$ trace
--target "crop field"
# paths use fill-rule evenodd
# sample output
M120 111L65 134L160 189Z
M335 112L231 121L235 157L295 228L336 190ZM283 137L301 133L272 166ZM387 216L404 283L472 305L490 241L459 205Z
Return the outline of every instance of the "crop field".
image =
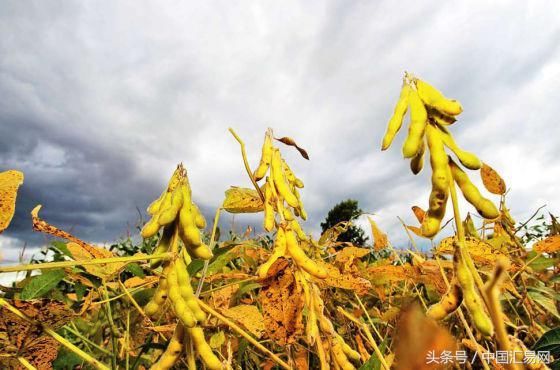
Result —
M19 272L23 278L9 286L0 286L0 369L342 369L505 369L509 370L560 369L560 316L559 312L560 224L552 214L526 220L514 220L508 207L508 180L489 164L494 160L465 150L452 134L462 115L463 105L412 73L404 73L401 91L383 137L371 137L384 151L397 150L396 132L403 131L402 155L407 161L399 171L430 174L430 194L423 204L409 204L415 223L401 225L409 244L393 245L392 238L370 217L372 245L362 246L338 238L354 224L354 218L334 224L315 240L302 222L307 219L305 180L292 170L284 155L289 151L301 154L301 160L310 160L307 150L298 145L298 137L278 137L271 128L264 133L260 163L249 163L243 136L230 128L231 138L240 148L239 160L246 169L248 187L229 187L223 199L217 199L214 219L206 219L197 204L202 191L189 183L189 169L182 162L169 169L169 179L146 208L150 218L137 227L135 236L104 249L42 218L39 203L29 215L34 231L49 236L51 242L28 263L0 265L0 274ZM18 205L17 194L25 175L16 168L0 173L0 232L7 229ZM220 217L229 213L242 220L245 214L256 214L263 219L260 229L239 233L218 228ZM443 239L437 235L447 222L455 233ZM477 187L472 179L479 176L484 187ZM430 248L418 248L420 242Z

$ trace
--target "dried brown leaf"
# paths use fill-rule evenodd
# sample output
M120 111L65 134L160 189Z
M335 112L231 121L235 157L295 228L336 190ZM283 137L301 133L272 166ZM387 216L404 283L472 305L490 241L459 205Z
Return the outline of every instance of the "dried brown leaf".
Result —
M536 243L533 247L534 250L541 253L554 253L560 251L560 235L554 235L546 238Z
M235 187L231 186L225 193L225 198L222 206L227 212L234 213L256 213L264 210L264 205L258 193L255 189Z
M422 223L426 213L423 209L418 206L412 206L412 210L415 216L419 223Z
M22 172L15 170L9 170L0 173L0 234L9 226L14 214L18 188L24 182L24 176Z
M107 254L108 251L104 249L101 251L69 233L54 226L41 219L38 214L42 206L38 204L31 212L33 226L33 230L71 241L78 245L84 249L95 258L104 258L111 257L114 255L110 252Z
M301 155L305 159L309 160L309 157L307 151L299 146L297 144L294 139L293 139L289 137L283 137L281 138L276 138L274 139L280 142L281 142L286 145L295 147Z
M259 294L259 299L262 306L265 328L269 338L279 345L283 346L289 344L295 343L303 331L302 314L304 303L302 287L298 285L294 276L293 268L289 267L276 274L273 279L268 279L269 285L264 285Z
M0 357L0 364L10 368L20 368L16 356L22 356L38 369L52 369L52 362L57 358L59 343L43 332L43 325L56 330L71 320L73 313L64 303L46 299L28 301L12 300L7 301L25 315L29 320L23 319L4 307L0 307L0 346L3 354L11 355L15 357Z
M480 172L482 181L486 189L490 192L494 194L503 195L506 191L506 186L505 182L496 171L485 163L484 162Z

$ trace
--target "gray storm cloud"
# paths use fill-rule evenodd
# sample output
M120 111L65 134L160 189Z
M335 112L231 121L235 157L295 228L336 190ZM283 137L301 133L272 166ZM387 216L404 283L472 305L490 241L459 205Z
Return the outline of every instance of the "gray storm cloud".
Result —
M139 212L157 195L178 161L187 165L195 198L210 218L229 185L249 186L237 145L226 129L231 126L245 139L251 163L257 163L265 127L273 127L277 135L294 137L311 154L309 163L290 151L286 156L293 169L306 181L303 196L311 215L306 227L317 233L321 219L332 205L348 197L358 199L363 209L374 214L395 242L407 243L396 216L412 221L411 204L426 205L430 182L426 174L412 177L398 147L383 153L378 150L384 128L398 94L403 70L412 71L461 101L466 110L453 129L460 144L477 153L501 173L510 187L509 203L515 216L525 217L543 203L556 214L560 208L560 197L556 186L560 173L556 103L560 97L560 2L391 2L284 2L280 3L184 2L34 2L4 1L0 7L0 169L17 168L26 174L12 226L0 238L5 259L12 262L22 244L40 245L45 238L31 233L29 211L37 204L43 204L42 217L92 242L110 242L133 230ZM236 217L236 225L259 224L258 216ZM225 217L224 225L230 226L231 217Z

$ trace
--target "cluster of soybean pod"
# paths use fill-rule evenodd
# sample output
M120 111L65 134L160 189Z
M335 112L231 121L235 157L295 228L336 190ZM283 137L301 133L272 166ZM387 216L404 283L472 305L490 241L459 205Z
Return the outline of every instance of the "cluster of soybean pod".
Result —
M162 227L164 229L153 254L169 252L176 253L177 258L165 261L155 260L151 266L155 268L162 264L162 270L156 291L144 310L147 315L153 318L162 313L169 299L175 315L179 320L172 337L166 349L157 361L152 365L151 369L156 370L170 369L176 363L187 346L187 335L201 360L208 369L214 370L223 369L222 364L206 341L203 330L198 324L203 323L206 319L206 315L199 306L198 300L193 291L187 267L192 257L208 260L213 256L209 247L202 242L200 233L207 223L198 208L192 201L192 196L186 172L183 166L179 165L173 174L167 187L158 199L153 202L148 208L148 212L152 217L145 225L141 232L142 237L147 238L155 236Z
M288 165L282 157L279 149L274 147L273 142L272 130L268 129L265 135L260 162L252 177L257 182L263 179L269 171L264 186L264 221L263 226L266 231L272 231L276 226L277 230L273 252L269 260L259 267L258 274L261 278L266 277L269 269L279 257L291 257L298 267L320 279L327 277L327 271L306 255L301 246L300 241L306 241L308 238L296 218L306 219L307 215L300 197L299 191L304 185L302 181L296 177Z
M266 278L270 268L279 258L291 258L298 268L294 274L297 283L303 290L307 309L306 328L306 336L308 344L316 347L322 369L329 369L329 363L333 362L337 368L348 370L356 369L350 360L360 361L360 354L351 348L336 331L332 323L324 314L324 306L318 286L313 282L311 278L322 279L327 278L327 272L325 268L307 256L302 247L303 242L308 245L314 245L313 241L303 231L296 217L306 220L307 216L298 190L304 187L303 183L292 171L281 155L280 150L273 145L273 131L269 129L265 134L260 162L252 177L257 182L266 177L263 188L264 198L264 217L263 226L266 231L276 230L273 252L267 261L260 266L257 273L260 278Z
M430 157L432 190L430 194L428 210L423 218L421 228L424 237L432 238L438 233L445 213L451 186L456 183L466 200L473 205L479 214L486 219L497 219L501 214L492 201L484 197L471 181L466 173L446 152L447 147L464 167L470 170L480 170L482 163L476 155L460 148L455 141L449 129L463 109L458 101L446 97L433 86L412 75L405 73L400 96L386 130L382 143L382 150L388 149L402 125L405 115L410 107L410 123L407 136L403 145L402 152L404 158L411 159L410 166L413 173L417 174L422 170L427 147ZM478 330L485 336L491 336L493 332L493 325L484 308L483 302L475 284L473 273L474 266L467 251L457 244L455 248L454 261L455 278L451 282L448 292L442 297L441 301L430 307L427 314L436 319L443 319L453 312L464 302Z

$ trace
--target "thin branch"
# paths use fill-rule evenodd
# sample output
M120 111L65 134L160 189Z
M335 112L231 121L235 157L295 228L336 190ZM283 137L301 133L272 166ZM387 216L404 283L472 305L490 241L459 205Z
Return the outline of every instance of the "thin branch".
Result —
M250 179L258 193L260 197L263 202L265 201L264 196L260 188L256 182L252 173L249 165L248 162L245 149L245 144L237 134L232 128L229 128L229 130L234 137L239 143L241 148L241 152L244 163L245 168Z

